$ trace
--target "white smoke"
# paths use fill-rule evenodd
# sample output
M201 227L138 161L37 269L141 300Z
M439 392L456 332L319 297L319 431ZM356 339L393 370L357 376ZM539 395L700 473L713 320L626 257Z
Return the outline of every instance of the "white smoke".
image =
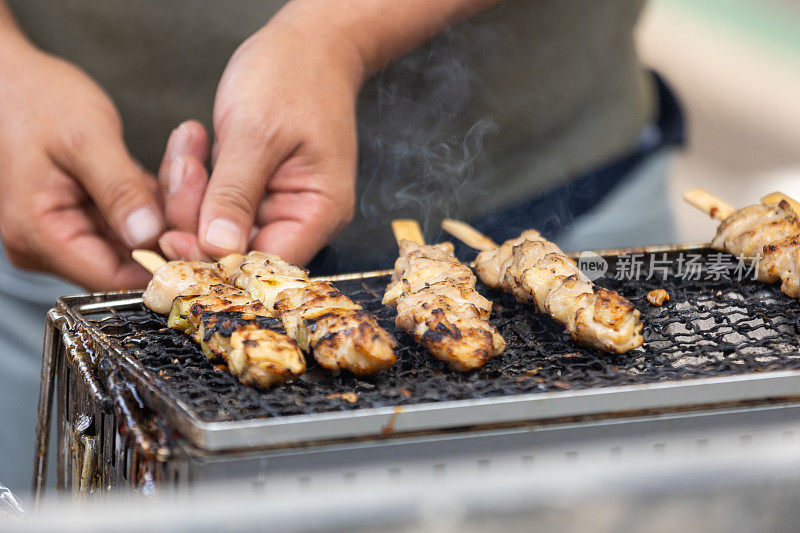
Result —
M475 116L474 98L480 83L472 66L471 53L479 47L490 46L495 32L490 29L466 24L445 32L431 42L399 59L376 76L365 89L365 95L359 108L360 140L359 215L369 221L385 220L385 216L410 216L418 219L426 227L439 222L439 217L458 214L465 203L486 192L487 181L481 170L483 142L486 135L499 133L495 121L489 116Z

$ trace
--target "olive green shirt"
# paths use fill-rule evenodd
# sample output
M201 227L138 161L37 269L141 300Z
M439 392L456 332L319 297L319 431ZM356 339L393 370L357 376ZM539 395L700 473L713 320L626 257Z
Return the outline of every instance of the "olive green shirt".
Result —
M335 242L338 253L366 258L396 253L387 220L398 216L419 218L431 230L443 216L470 218L524 200L553 185L610 160L631 149L644 125L653 119L653 96L649 79L637 62L632 33L643 0L510 0L447 31L403 57L366 84L359 101L360 160L355 220ZM78 64L102 84L120 109L130 150L148 169L157 169L169 132L184 119L197 118L210 127L215 87L230 56L241 42L269 20L285 2L271 0L9 0L10 5L24 30L38 46ZM303 68L303 57L297 57L297 68Z

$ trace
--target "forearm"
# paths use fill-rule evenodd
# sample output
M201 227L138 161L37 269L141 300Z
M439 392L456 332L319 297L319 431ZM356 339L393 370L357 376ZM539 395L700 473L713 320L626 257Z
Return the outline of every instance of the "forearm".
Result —
M305 25L304 31L324 33L333 29L353 45L360 59L361 77L365 78L417 45L427 40L447 27L497 4L502 0L295 0L288 4L278 16L291 18Z

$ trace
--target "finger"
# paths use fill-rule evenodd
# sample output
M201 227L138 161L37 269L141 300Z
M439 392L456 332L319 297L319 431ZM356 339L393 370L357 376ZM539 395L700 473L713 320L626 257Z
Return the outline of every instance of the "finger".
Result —
M205 165L208 158L209 152L209 137L204 127L199 121L190 120L182 123L172 131L168 140L158 173L158 179L162 192L165 197L170 193L176 191L181 188L180 174L169 173L173 161L178 155L191 155Z
M132 262L128 248L122 247L116 234L109 238L101 234L110 229L80 185L56 166L50 159L43 155L27 157L25 168L20 170L21 179L11 184L12 190L3 190L9 194L0 195L0 211L2 215L6 249L10 259L23 268L54 273L93 290L142 287L147 280L147 273Z
M128 250L120 250L110 241L98 233L98 229L86 211L78 207L74 207L46 214L39 224L48 231L38 231L41 261L39 266L92 290L104 290L131 289L144 287L150 279L150 274L131 259Z
M111 249L120 257L126 258L130 257L130 249L121 241L119 237L109 225L96 206L89 199L82 207L91 221L94 225L94 233L104 239Z
M273 193L260 207L260 220L265 225L253 239L251 245L253 249L277 255L287 261L299 264L306 264L337 234L342 230L350 218L350 207L347 201L335 201L314 192L302 193Z
M167 231L159 240L159 246L166 257L170 260L201 261L209 261L212 259L203 253L199 246L196 234L177 231Z
M208 182L208 176L205 166L200 160L189 154L181 154L172 159L168 172L170 176L170 184L179 183L178 188L174 190L170 189L165 196L165 217L168 227L175 230L197 234L200 209Z
M264 194L266 184L276 169L293 148L289 143L268 140L270 136L255 128L242 127L233 135L221 136L217 161L212 173L201 207L199 223L199 241L201 249L209 256L216 257L245 250L257 206Z
M216 139L212 145L211 152L211 164L212 168L215 166L217 158L219 151L219 144Z
M110 225L129 247L141 247L153 245L165 227L158 201L152 187L152 177L131 158L120 135L92 129L81 129L68 135L51 154L56 163L80 182Z

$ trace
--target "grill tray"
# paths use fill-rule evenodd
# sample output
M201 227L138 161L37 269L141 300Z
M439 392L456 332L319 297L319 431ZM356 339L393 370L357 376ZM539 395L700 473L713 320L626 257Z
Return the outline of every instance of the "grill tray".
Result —
M642 262L669 260L669 278L633 281L613 279L625 263L618 255L606 256L610 269L597 283L627 296L643 314L645 347L625 355L605 354L576 345L556 322L496 291L479 289L496 303L491 317L509 344L505 352L478 371L467 374L452 372L413 343L409 336L393 327L394 311L379 304L389 276L375 276L336 282L342 291L376 315L383 326L396 333L400 346L397 363L392 369L366 380L322 370L308 357L309 370L299 381L263 392L241 385L221 366L205 359L196 346L183 335L165 328L165 318L144 309L138 293L97 298L64 298L61 305L72 310L78 322L120 359L148 406L163 414L190 442L207 451L451 427L792 395L800 392L800 315L797 302L781 294L778 288L753 281L738 282L727 279L685 280L678 276L677 249L645 253ZM663 307L654 307L645 298L649 290L664 287L671 297ZM711 266L713 250L695 249L705 267Z

